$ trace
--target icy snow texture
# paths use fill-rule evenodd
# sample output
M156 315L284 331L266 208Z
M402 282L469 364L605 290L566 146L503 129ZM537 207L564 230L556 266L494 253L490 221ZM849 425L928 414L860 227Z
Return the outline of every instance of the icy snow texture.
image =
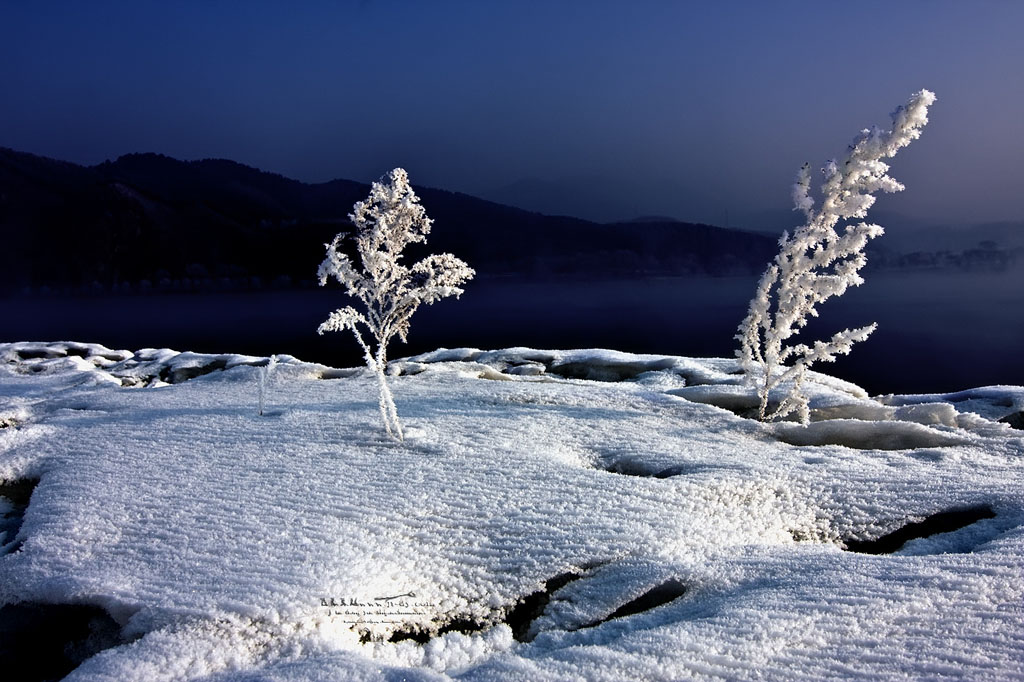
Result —
M444 350L392 363L395 397L410 427L406 443L391 442L377 428L373 376L367 369L334 372L284 356L274 371L272 415L256 415L259 367L266 359L146 350L135 354L82 344L0 344L0 481L40 478L18 533L21 548L0 558L0 605L21 601L94 604L106 608L136 641L96 654L71 675L71 680L331 680L799 679L905 677L1011 678L1024 676L1024 538L1023 433L994 421L1019 407L1024 388L993 387L953 396L891 396L876 402L852 385L808 372L810 408L822 418L808 426L760 423L707 403L737 393L736 360L631 355L612 351ZM842 551L846 541L875 539L939 511L988 505L997 515L951 532L911 541L893 555L871 556ZM528 623L533 639L518 642L505 620L515 604L564 573L574 575ZM635 614L610 618L618 609L670 580L685 586L684 595ZM821 431L840 434L845 445L791 445L798 433L813 441ZM892 434L923 439L904 449L870 449ZM706 400L697 402L672 394L695 385ZM331 599L360 601L370 607L324 607ZM387 641L401 632L422 634L428 641Z

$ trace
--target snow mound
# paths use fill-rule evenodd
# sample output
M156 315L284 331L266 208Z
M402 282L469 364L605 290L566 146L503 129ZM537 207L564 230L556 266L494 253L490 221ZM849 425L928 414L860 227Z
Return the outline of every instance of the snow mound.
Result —
M270 359L236 354L208 354L176 351L171 349L142 349L135 352L108 349L102 345L70 342L50 343L19 342L0 345L0 362L20 374L59 373L71 370L87 372L94 378L127 387L155 387L182 383L189 380L241 366L266 366ZM291 355L279 355L276 362L291 368L279 370L288 373L296 369L305 372L331 373L341 376L349 376L351 371L338 370L299 361Z
M924 448L945 447L969 444L969 439L941 431L917 423L891 421L887 422L867 421L855 419L835 419L826 421L813 422L807 425L776 424L776 432L780 440L791 445L802 446L836 445L865 450L904 450Z
M474 363L490 367L501 373L516 376L535 376L550 374L557 378L579 379L604 382L639 381L656 381L651 375L673 375L686 384L737 384L741 380L736 374L738 366L734 360L714 359L697 360L673 356L642 355L602 349L555 351L516 347L485 352L475 348L441 349L395 361L401 368L400 372L405 374L422 371L430 364L454 363Z
M960 413L971 413L993 420L998 420L1024 410L1024 388L1011 386L988 386L944 394L917 394L880 396L879 401L887 405L902 406L911 406L923 403L946 403L952 406Z

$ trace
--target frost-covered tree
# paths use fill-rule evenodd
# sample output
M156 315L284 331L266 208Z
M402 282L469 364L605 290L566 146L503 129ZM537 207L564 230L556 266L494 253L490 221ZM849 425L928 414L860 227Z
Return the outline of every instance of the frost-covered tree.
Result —
M345 234L339 233L327 247L327 256L319 267L318 276L321 287L332 276L346 287L347 293L363 302L365 314L349 306L335 311L318 327L318 332L351 330L362 349L367 366L376 374L379 390L379 407L386 431L399 441L404 438L392 395L386 380L387 348L394 335L406 342L411 317L422 303L431 304L442 298L463 293L460 286L476 274L465 262L448 253L428 256L409 268L401 263L403 249L410 243L425 242L432 223L409 184L407 172L399 167L390 172L389 181L373 182L368 199L355 204L349 218L355 226L355 242L361 266L358 270L340 247ZM368 342L360 331L360 325L368 331L372 341Z
M808 401L802 390L803 375L810 365L819 361L834 361L837 355L849 353L852 345L867 338L877 325L840 331L824 342L789 344L789 340L805 326L809 317L817 317L820 303L864 282L858 271L866 264L864 249L868 241L884 233L880 226L863 222L844 224L841 233L836 230L841 221L865 218L877 191L896 192L905 188L887 174L889 166L883 161L920 136L922 127L928 122L927 111L936 98L933 93L923 89L892 113L893 125L891 130L865 129L856 137L843 162L830 161L824 166L820 209L814 207L809 166L800 169L793 188L794 209L804 212L806 223L780 239L780 252L764 273L736 337L742 343L737 355L748 379L755 383L760 403L760 420L780 419L794 412L804 424L809 420ZM769 397L774 389L784 386L785 390L779 404L769 412Z

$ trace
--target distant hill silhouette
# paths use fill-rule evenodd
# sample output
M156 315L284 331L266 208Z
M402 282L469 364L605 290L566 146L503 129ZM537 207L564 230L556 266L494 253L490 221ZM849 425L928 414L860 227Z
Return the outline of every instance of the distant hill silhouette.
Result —
M346 217L354 203L368 195L369 185L343 180L311 185L225 160L181 161L157 154L132 154L89 168L0 147L0 290L9 293L43 289L105 290L310 285L327 243L338 232L353 229ZM776 250L775 236L661 219L605 224L566 217L546 216L452 192L418 186L413 185L435 224L428 243L429 251L450 251L469 262L481 275L576 276L746 272L762 270Z

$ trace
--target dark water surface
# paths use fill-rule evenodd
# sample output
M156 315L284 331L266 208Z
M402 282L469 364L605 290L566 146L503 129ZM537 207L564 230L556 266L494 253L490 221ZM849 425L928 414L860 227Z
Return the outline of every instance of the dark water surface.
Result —
M395 342L389 352L393 358L441 347L613 348L626 351L693 356L731 356L736 346L733 337L756 285L756 276L691 277L598 281L481 280L470 282L461 300L447 299L415 313L408 346ZM840 328L878 322L876 334L834 365L819 365L820 369L855 382L875 393L949 391L988 384L1024 384L1024 269L1002 273L868 273L866 284L820 306L821 318L807 325L809 339L824 338ZM71 340L97 342L115 348L169 347L184 350L257 354L289 353L303 359L341 366L360 362L352 336L334 333L320 338L314 330L331 310L351 302L339 288L295 291L83 297L36 297L4 300L0 340Z

